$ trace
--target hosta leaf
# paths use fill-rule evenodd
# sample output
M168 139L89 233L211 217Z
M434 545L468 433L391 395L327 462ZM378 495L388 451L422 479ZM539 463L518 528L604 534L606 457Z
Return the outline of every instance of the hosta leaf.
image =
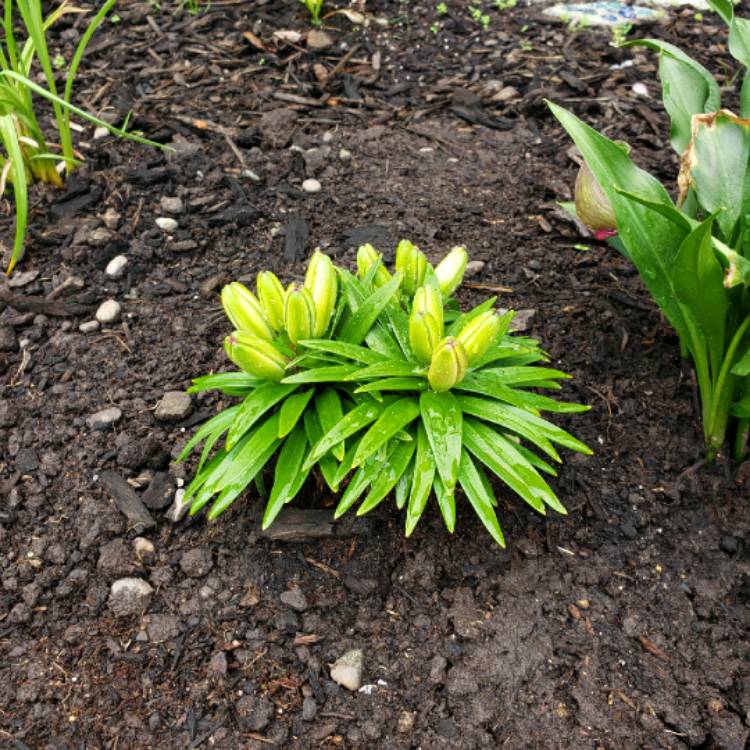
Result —
M359 405L350 411L333 427L324 436L322 432L320 437L314 444L304 468L308 468L331 450L331 448L373 422L383 413L385 406L371 400L366 403Z
M264 530L269 527L285 504L295 497L304 483L309 473L301 470L308 445L307 437L303 425L298 423L285 440L276 461L274 482L264 515L262 526Z
M402 275L396 274L391 280L371 294L358 308L344 324L338 336L342 341L354 344L360 344L372 327L388 303L398 290Z
M296 385L286 385L273 382L267 382L254 390L242 403L229 430L226 441L226 447L229 451L238 441L266 412L296 389Z
M343 419L343 411L340 397L336 390L328 386L318 393L315 400L315 406L324 435L332 429ZM339 461L343 460L345 452L345 445L343 440L330 448L331 452Z
M417 445L414 463L414 469L406 516L405 535L410 536L417 524L426 506L429 495L432 488L436 470L434 459L424 426L420 421L417 434Z
M286 398L279 410L279 433L278 437L282 438L289 434L298 422L315 391L314 387L310 389L293 394Z
M332 365L309 370L305 370L286 377L282 380L282 384L295 384L337 382L345 380L354 372L359 369L357 365Z
M369 493L357 511L358 516L363 515L377 506L393 488L404 473L410 461L415 449L415 441L398 441L385 462L380 469L375 480L371 484Z
M476 513L493 538L501 547L505 547L505 540L493 506L494 496L487 493L485 484L471 458L466 450L462 450L462 457L459 478L460 484Z
M438 393L430 391L421 394L419 406L425 430L431 447L438 473L442 480L446 493L451 494L457 483L461 457L462 425L463 419L461 409L455 396L449 391Z
M338 467L337 460L329 453L328 452L316 459L325 480L330 489L334 492L338 491L338 485L335 479ZM308 441L312 445L316 445L324 435L315 409L307 409L304 413L303 422ZM309 471L314 464L309 455L303 465L302 471Z
M384 360L384 355L369 348L340 341L323 339L321 340L308 340L299 342L304 346L310 349L327 352L344 358L361 362L365 364L374 364Z
M663 102L671 121L670 133L672 146L680 156L687 147L691 136L691 119L693 115L717 111L721 105L721 97L719 87L712 75L701 65L672 44L656 39L639 39L623 43L623 47L642 46L659 52L659 75L662 85Z
M361 441L353 463L355 467L360 466L374 453L398 432L412 422L420 414L420 408L415 398L401 398L387 407L363 437Z
M215 390L230 395L244 395L250 390L254 389L263 382L243 372L228 372L204 376L193 379L192 384L187 390L188 393L198 393L211 390Z

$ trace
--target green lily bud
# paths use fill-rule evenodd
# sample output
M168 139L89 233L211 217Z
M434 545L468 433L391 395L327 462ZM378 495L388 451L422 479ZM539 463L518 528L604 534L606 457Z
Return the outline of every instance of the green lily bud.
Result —
M483 313L467 323L458 334L457 338L463 345L470 365L479 360L496 340L501 328L501 321L496 311L491 310Z
M262 339L269 341L273 339L274 333L264 314L261 306L255 295L242 284L238 282L234 282L227 285L222 289L221 298L226 315L237 330L250 333Z
M422 364L426 364L430 363L433 351L441 339L442 333L435 318L430 314L425 312L417 311L412 313L409 320L409 340L411 348L416 357Z
M577 177L575 187L575 201L576 213L581 222L594 232L616 229L616 219L609 199L587 164L582 161Z
M230 360L244 371L263 380L279 381L286 375L285 366L289 360L275 348L270 342L243 331L236 331L225 338L224 345L225 351Z
M463 278L468 261L468 254L465 248L461 247L454 247L450 252L438 265L435 269L435 273L437 277L443 297L446 298L450 296L460 284Z
M333 264L330 258L318 250L316 250L309 262L304 285L311 293L315 309L315 327L312 335L317 338L323 336L328 326L336 304L337 290L337 275Z
M258 274L256 284L261 306L268 320L276 331L282 330L284 326L283 317L285 291L282 284L275 274L269 271L263 271Z
M407 295L412 296L415 292L423 283L427 266L427 260L424 254L417 247L407 240L403 240L397 245L395 265L396 271L401 271L403 274L402 286Z
M370 244L366 244L359 247L357 254L357 261L358 277L364 278L373 264L380 260L381 262L375 274L374 283L374 287L380 287L392 279L391 275L382 262L382 255Z
M412 306L412 313L421 312L430 314L435 320L437 324L439 332L439 336L442 337L444 323L443 310L443 301L440 291L435 287L431 285L425 285L417 289L414 295Z
M439 392L447 391L462 381L468 369L468 363L467 356L462 343L455 338L450 336L442 339L432 353L431 363L428 372L428 381L432 389Z
M296 345L298 341L311 338L315 329L315 306L312 295L309 290L299 283L294 283L289 286L286 294L284 310L284 321L287 333L292 343Z

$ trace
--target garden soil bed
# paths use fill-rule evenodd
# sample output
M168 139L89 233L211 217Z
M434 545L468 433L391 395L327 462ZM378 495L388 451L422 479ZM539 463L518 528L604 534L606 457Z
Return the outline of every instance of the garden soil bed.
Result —
M391 24L356 27L340 14L327 24L332 46L317 50L273 38L273 31L308 31L298 2L213 3L199 16L154 11L149 4L121 3L118 22L100 30L82 67L77 101L114 119L134 110L134 127L176 148L167 154L82 131L80 147L87 161L61 194L33 189L29 252L0 302L0 746L4 748L425 748L688 748L744 750L750 729L750 515L748 474L722 461L703 467L693 379L672 334L629 265L604 246L583 238L559 213L554 201L569 198L575 172L568 141L543 106L550 97L632 144L639 161L667 177L675 174L650 55L611 48L607 32L578 32L542 22L535 6L496 12L484 32L460 8L438 18L433 3L367 2L369 13ZM262 500L252 491L211 526L201 518L173 523L166 514L177 486L193 468L172 461L195 427L218 408L216 394L197 395L180 422L165 422L155 408L167 391L185 390L194 376L227 368L220 342L229 330L217 299L221 284L270 267L286 281L300 277L311 249L320 246L351 268L358 243L371 241L388 255L401 237L414 239L435 261L455 244L465 244L476 263L461 302L497 291L502 306L528 310L528 330L573 377L562 394L594 408L563 423L597 450L593 457L568 456L554 484L570 515L542 518L498 487L508 550L497 549L464 503L451 537L433 509L405 541L402 515L388 503L364 519L310 525L324 537L292 542L261 536ZM725 30L686 11L647 32L677 42L718 71L725 54ZM143 578L155 591L143 616L117 617L107 602L112 582L123 577ZM329 679L330 664L352 647L364 653L363 688L352 693ZM122 305L120 319L88 333L79 329L108 297ZM148 505L154 524L140 529L120 511L132 492ZM66 16L52 44L69 53L82 28ZM334 500L313 484L297 505L305 511L331 507ZM90 416L113 406L122 416L104 429L93 429ZM120 253L129 259L122 276L111 280L103 269ZM156 226L156 217L173 217L179 226L168 233ZM301 189L309 177L320 181L317 194ZM645 83L652 98L633 92L633 83Z

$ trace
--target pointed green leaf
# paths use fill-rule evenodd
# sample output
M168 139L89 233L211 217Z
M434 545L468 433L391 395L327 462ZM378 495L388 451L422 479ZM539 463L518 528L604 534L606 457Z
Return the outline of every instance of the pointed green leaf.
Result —
M432 452L424 425L420 421L417 434L417 446L414 463L414 470L407 510L405 536L410 536L422 515L432 488L436 470L435 464Z
M505 548L505 541L493 505L494 497L487 494L485 484L466 449L462 451L461 467L459 477L460 484L477 515L498 545Z
M398 290L401 280L401 274L396 274L391 280L376 290L364 301L345 323L338 336L339 339L347 343L360 344L364 339L386 306Z
M452 493L458 479L461 456L462 430L462 412L456 397L449 391L438 393L429 391L420 395L420 408L422 419L432 451L437 469L447 493Z
M324 435L332 429L343 419L343 410L340 397L336 390L330 387L327 387L318 393L315 400L315 406ZM345 453L345 444L342 440L341 442L331 447L331 452L339 461L343 460Z
M387 407L363 437L361 441L353 463L354 467L360 466L374 453L390 439L419 416L420 408L416 399L407 397L398 400Z
M381 467L376 479L372 482L369 493L357 511L358 516L363 515L377 506L393 488L404 473L410 461L415 449L415 441L398 441L385 462Z
M270 409L296 389L296 385L286 385L273 382L267 382L257 388L243 401L230 429L227 436L226 443L227 450L231 450L241 437Z
M279 411L279 438L283 438L290 433L298 422L315 391L314 387L310 389L293 394L285 399Z
M276 461L274 481L269 500L264 514L262 528L266 529L271 525L284 505L296 496L304 483L309 473L301 470L302 465L308 445L307 439L303 425L298 423L290 433L284 442Z

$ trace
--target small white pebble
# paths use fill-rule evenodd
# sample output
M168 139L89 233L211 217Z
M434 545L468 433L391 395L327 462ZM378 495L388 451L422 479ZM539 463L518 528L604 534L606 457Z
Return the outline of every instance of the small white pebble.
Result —
M344 162L348 162L352 160L352 155L350 151L346 149L342 148L339 152L338 156L340 161Z
M650 94L648 89L646 85L640 82L637 82L632 86L632 90L636 95L641 96L646 98L650 98Z
M165 196L160 199L161 209L166 213L175 214L179 214L183 212L184 208L184 204L181 198L177 197L169 197Z
M93 320L84 322L79 325L79 331L86 334L91 333L99 329L100 324L98 320Z
M107 265L105 271L105 273L109 278L116 279L122 276L128 263L127 257L123 255L118 255L111 259Z
M116 300L110 299L102 303L97 310L95 317L98 322L104 324L114 323L119 318L121 310L120 304Z
M109 129L102 126L100 126L95 129L93 137L95 141L106 137L109 133Z
M178 223L175 219L167 217L158 217L155 221L159 228L166 232L174 232L178 227Z
M302 189L306 192L311 194L320 192L322 188L321 184L318 180L311 178L305 180L302 184Z

